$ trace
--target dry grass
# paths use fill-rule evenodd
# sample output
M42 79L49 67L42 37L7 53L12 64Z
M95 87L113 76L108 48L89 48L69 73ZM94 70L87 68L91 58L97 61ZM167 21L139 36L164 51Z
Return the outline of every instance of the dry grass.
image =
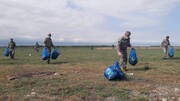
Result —
M145 101L149 99L153 99L154 96L151 96L154 90L161 92L166 91L169 95L169 97L173 96L177 99L179 95L174 95L173 89L178 88L180 89L180 76L179 71L180 71L178 62L166 61L164 62L160 60L161 50L155 51L157 50L137 50L139 59L139 63L135 67L128 65L129 73L134 73L134 76L128 76L128 80L120 81L109 81L105 79L102 72L118 58L115 53L115 50L90 50L90 48L66 48L61 48L62 54L58 60L52 61L52 64L46 65L43 61L38 63L35 56L35 59L27 58L30 62L26 61L20 62L17 60L10 62L12 64L1 62L0 67L0 100L9 101L21 100L32 101L79 101L90 100L88 101L104 100L109 97L115 97L119 99L133 101ZM15 77L17 78L13 80L8 80L6 76ZM162 99L162 97L168 97L168 96L162 96L157 94L157 99ZM180 51L176 52L176 57L180 56ZM58 73L59 75L54 76L54 73ZM5 57L0 57L1 61ZM20 58L23 54L19 56ZM33 62L34 59L36 62ZM132 92L136 92L135 94Z

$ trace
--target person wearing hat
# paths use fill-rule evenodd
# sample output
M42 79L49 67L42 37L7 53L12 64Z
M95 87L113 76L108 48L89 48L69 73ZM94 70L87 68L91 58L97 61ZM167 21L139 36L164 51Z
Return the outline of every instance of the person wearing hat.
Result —
M163 50L164 54L163 59L167 59L166 58L168 51L168 46L170 46L169 36L165 36L167 37L162 41L161 46Z
M10 54L10 58L13 59L14 59L15 53L16 44L13 40L13 38L10 38L10 41L8 45L8 49Z
M130 37L131 33L130 31L126 31L124 35L125 36L120 37L118 40L117 46L116 47L118 56L120 57L120 64L122 68L126 71L128 71L126 67L127 63L127 56L128 58L127 51L127 47L131 47L130 41Z
M45 38L44 42L45 46L48 50L49 54L51 53L51 47L54 47L51 37L51 34L49 32L48 37ZM49 59L47 61L48 65L50 62L50 56Z

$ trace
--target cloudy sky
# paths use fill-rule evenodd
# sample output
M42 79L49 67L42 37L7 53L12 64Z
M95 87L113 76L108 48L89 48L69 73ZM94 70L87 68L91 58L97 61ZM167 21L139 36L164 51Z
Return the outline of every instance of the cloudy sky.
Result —
M127 30L132 32L131 41L132 45L137 43L140 45L146 44L150 45L155 44L159 44L166 35L169 35L171 43L175 45L180 45L179 39L180 39L180 0L0 0L0 42L9 41L9 38L12 37L20 44L33 44L37 41L41 44L48 33L52 33L52 38L54 42L61 43L106 43L104 44L112 43L116 43L118 37L122 36Z

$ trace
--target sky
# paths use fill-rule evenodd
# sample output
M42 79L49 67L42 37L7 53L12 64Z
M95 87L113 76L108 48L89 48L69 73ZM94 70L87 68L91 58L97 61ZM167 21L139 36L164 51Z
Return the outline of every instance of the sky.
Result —
M51 33L53 42L57 45L66 44L72 44L72 45L80 43L89 44L116 44L118 38L124 35L125 31L131 31L131 45L159 45L164 38L168 35L170 36L170 40L172 45L180 46L180 25L179 21L180 15L180 0L0 0L0 10L1 8L0 17L0 45L7 44L10 38L12 38L16 41L18 45L24 45L35 44L36 41L42 44L45 37L47 37L48 33Z

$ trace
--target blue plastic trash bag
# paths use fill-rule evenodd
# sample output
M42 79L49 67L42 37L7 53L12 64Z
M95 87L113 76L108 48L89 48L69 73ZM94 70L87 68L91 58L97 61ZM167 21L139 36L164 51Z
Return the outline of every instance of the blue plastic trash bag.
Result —
M4 52L5 57L6 56L9 56L9 49L7 47Z
M170 46L168 53L168 55L171 59L174 55L174 50L173 46Z
M138 63L138 59L136 53L136 51L133 47L130 52L129 59L129 63L133 66L134 66Z
M125 78L125 74L121 71L118 61L116 61L114 65L108 67L104 72L105 79L106 78L109 80L114 80L118 79L121 80Z
M43 60L47 60L50 56L50 55L46 47L44 48L43 49L42 54L42 58Z
M5 57L6 56L9 56L9 49L7 47L4 52Z
M59 50L55 48L51 53L51 58L53 59L57 59L60 54Z

